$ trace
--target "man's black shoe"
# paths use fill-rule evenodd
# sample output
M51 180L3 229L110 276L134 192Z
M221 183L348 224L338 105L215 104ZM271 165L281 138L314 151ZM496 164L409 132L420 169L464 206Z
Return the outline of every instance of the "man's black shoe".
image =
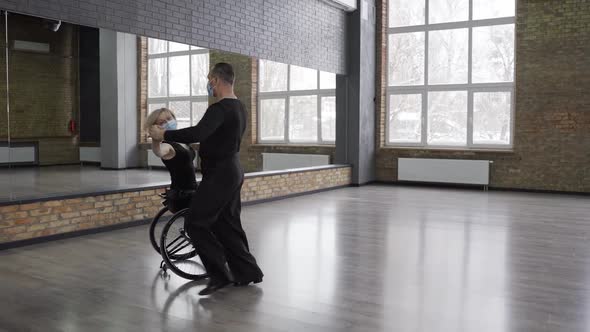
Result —
M244 287L249 285L250 283L257 284L261 282L262 282L262 277L257 278L252 280L239 281L235 281L234 283L234 286L239 287Z
M198 293L200 296L209 295L215 292L220 289L224 288L225 287L231 283L229 280L210 280L206 287Z

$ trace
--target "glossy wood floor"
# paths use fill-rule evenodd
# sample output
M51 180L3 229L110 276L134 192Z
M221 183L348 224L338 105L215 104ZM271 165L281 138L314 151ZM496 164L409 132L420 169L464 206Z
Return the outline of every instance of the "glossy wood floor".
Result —
M588 197L441 189L371 186L359 188L350 188L248 207L243 212L244 223L253 249L266 275L264 282L258 286L225 289L208 298L200 298L197 294L204 284L188 282L174 275L167 281L158 276L159 257L148 244L145 226L0 252L0 330L11 331L386 331L590 331L590 201Z

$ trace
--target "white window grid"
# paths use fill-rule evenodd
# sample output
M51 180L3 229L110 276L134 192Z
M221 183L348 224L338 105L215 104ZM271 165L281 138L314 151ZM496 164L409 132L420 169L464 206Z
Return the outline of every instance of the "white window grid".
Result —
M429 24L429 0L425 0L425 24L400 27L387 27L388 42L390 35L395 34L418 32L425 32L424 67L424 83L420 85L390 86L387 82L385 108L386 112L385 123L385 145L393 147L416 147L432 149L453 149L457 150L490 149L509 150L513 148L515 120L515 75L512 82L486 83L472 83L473 28L512 24L515 26L514 33L515 67L516 65L516 16L473 20L473 0L469 0L469 17L467 21L463 21L444 23ZM428 60L429 52L429 32L455 29L468 28L468 83L462 84L428 84L429 64ZM467 120L467 145L450 145L428 144L428 93L441 91L466 91L468 95L467 105L468 109ZM480 92L510 92L511 107L510 112L510 136L508 144L473 144L473 95ZM391 95L404 95L406 94L418 94L422 95L421 124L421 142L390 142L389 135L389 123L390 113L389 104ZM388 54L389 47L385 47L386 59L389 59ZM386 74L386 81L390 75ZM386 70L390 67L385 66Z
M147 104L148 106L146 110L149 115L149 104L164 104L166 108L169 108L170 102L189 102L190 111L189 114L189 122L191 126L196 125L193 115L194 114L193 107L193 102L204 102L208 103L209 99L208 95L193 95L192 86L192 71L193 61L191 55L200 54L209 54L209 50L204 48L194 48L193 46L189 46L189 50L169 52L169 42L166 42L166 48L165 52L154 54L148 54L148 72L147 89L148 93ZM169 58L177 56L183 56L188 55L189 61L189 96L169 96L170 92L170 63ZM149 97L149 60L166 58L167 85L166 89L168 96L164 97ZM149 45L151 38L148 38L148 48L149 50Z
M322 105L321 101L323 97L335 97L336 89L321 89L321 83L320 79L321 71L316 70L317 89L299 90L290 91L291 84L290 79L292 66L288 64L287 77L287 91L261 92L260 70L261 64L259 59L258 70L258 100L257 122L258 124L257 137L258 143L264 144L312 145L310 144L330 145L334 145L336 140L327 140L323 138L322 131ZM289 135L290 114L289 107L290 97L298 97L301 96L317 96L317 140L312 140L306 141L300 140L294 141L290 140ZM283 140L263 140L261 136L261 110L260 106L262 100L270 100L283 99L285 107L284 132Z

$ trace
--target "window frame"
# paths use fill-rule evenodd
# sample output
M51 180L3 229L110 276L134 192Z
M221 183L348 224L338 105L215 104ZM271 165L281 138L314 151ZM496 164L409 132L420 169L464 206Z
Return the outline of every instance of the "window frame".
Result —
M322 133L322 108L321 101L323 97L336 97L336 89L321 89L321 70L316 70L317 89L307 90L297 90L291 91L291 81L290 83L292 65L287 64L283 64L288 66L287 75L287 90L283 91L261 92L261 78L260 74L261 68L261 62L266 60L258 59L257 106L257 131L256 135L258 144L294 145L320 145L331 146L335 145L335 140L324 140ZM289 136L290 114L290 101L291 97L298 97L300 96L315 96L317 99L317 140L301 141L300 140L292 141ZM285 114L283 140L263 140L261 136L262 132L261 127L261 101L266 100L274 100L281 99L285 102Z
M209 104L209 99L208 95L193 95L192 86L193 79L192 74L193 61L192 60L192 55L197 55L210 54L209 49L204 48L192 49L196 46L188 45L190 49L183 51L179 51L169 52L169 45L170 41L162 40L166 42L166 51L158 54L149 54L149 44L151 40L157 38L147 38L147 61L146 65L147 73L147 92L146 96L147 100L146 107L146 112L145 116L149 115L150 111L150 104L164 104L168 109L171 102L188 102L190 107L189 116L189 126L193 126L196 125L193 118L193 103L198 102L204 102ZM177 56L188 56L189 60L189 65L188 69L189 73L189 96L170 96L170 63L169 58ZM151 59L161 59L166 57L167 93L168 97L150 97L149 94L150 89L149 68L149 63ZM209 67L210 65L210 58L209 60Z
M512 150L514 146L515 108L515 85L517 56L516 23L516 11L514 16L473 20L473 0L469 0L469 15L467 21L429 24L429 0L425 0L424 24L400 27L389 27L389 11L387 15L386 26L387 46L385 47L386 71L385 121L384 128L385 146L397 148L451 149L456 150ZM514 31L513 45L514 49L514 60L513 77L511 82L480 83L473 83L473 29L480 27L500 26L501 25L514 25ZM457 84L429 84L429 32L436 31L458 29L464 29L468 29L468 56L467 83ZM428 93L441 91L467 91L467 140L465 145L450 145L428 144ZM474 93L480 92L510 92L510 135L508 144L473 144ZM424 32L424 84L401 86L389 86L389 36L396 34L409 33ZM422 95L421 120L421 142L390 142L390 99L392 95L404 95L406 94L418 94Z

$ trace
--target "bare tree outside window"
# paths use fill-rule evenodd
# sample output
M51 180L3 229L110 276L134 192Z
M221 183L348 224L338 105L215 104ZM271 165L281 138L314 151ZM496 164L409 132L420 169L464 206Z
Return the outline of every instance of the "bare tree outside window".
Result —
M515 0L390 0L389 5L387 76L388 86L386 134L387 144L404 146L482 148L510 148L512 144L514 77L515 55L514 47L515 21Z
M259 125L258 140L262 143L291 144L334 144L335 140L336 110L335 99L336 75L334 74L303 67L278 63L266 60L259 60L259 98L258 117Z

